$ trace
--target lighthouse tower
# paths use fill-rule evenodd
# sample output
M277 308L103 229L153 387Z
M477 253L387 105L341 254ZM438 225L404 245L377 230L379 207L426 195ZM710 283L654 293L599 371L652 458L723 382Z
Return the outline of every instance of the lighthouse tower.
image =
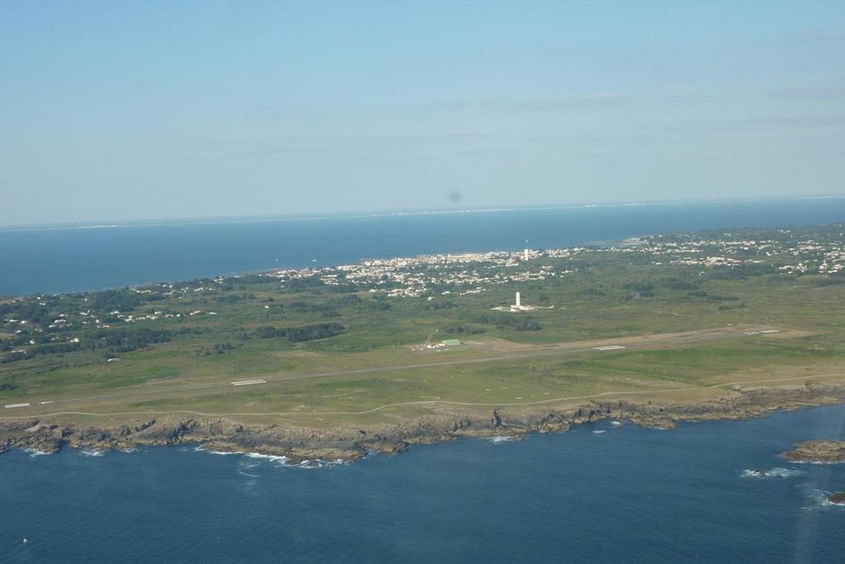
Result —
M515 294L515 306L517 309L521 308L521 297L520 292L517 291Z

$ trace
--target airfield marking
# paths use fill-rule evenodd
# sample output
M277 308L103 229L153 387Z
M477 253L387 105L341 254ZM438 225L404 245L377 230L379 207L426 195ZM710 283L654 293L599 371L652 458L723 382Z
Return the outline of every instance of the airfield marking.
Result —
M693 386L648 390L629 390L611 391L579 396L565 396L543 400L515 403L495 402L465 402L445 400L427 400L392 403L361 411L332 411L310 412L289 411L269 412L243 412L215 413L190 410L110 412L101 413L78 411L65 411L41 414L42 417L69 415L77 415L103 417L142 415L169 415L186 414L209 417L255 416L260 417L286 416L353 415L365 415L396 407L439 404L474 407L519 407L539 405L565 401L581 400L618 395L633 395L714 389L722 387L746 384L767 384L808 379L818 377L843 377L845 373L824 373L782 378L762 381L758 380L736 381L697 387ZM14 420L31 418L33 416L20 416L16 417L0 417L0 419Z
M296 380L358 375L392 371L485 363L500 361L538 358L593 351L598 349L594 346L577 348L585 342L558 343L535 351L511 353L485 357L410 364L394 365L316 373L254 379L224 383L220 382L185 386L179 388L127 391L88 397L60 399L49 403L74 403L186 392L194 392L233 386L273 383ZM697 342L716 338L739 337L746 336L736 328L714 328L691 331L626 337L616 339L604 339L604 341L623 340L633 347L653 345L670 342ZM756 330L758 335L781 331L764 327ZM29 407L31 404L9 404L15 407ZM605 345L601 348L610 347L627 347L620 345ZM348 414L343 411L338 414Z

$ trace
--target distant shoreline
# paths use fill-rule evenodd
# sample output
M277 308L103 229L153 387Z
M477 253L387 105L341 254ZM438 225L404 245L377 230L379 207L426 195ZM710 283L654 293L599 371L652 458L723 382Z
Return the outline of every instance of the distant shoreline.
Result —
M161 218L81 220L69 222L37 224L16 224L0 225L0 233L8 231L40 231L86 229L205 225L264 223L340 219L355 219L441 215L484 214L522 212L646 206L719 205L761 202L778 202L845 199L845 194L820 194L818 195L766 196L729 198L631 201L609 202L584 202L544 204L521 206L490 206L459 208L406 209L351 212L322 212L310 213L306 212L287 215L255 216L183 217Z
M231 219L207 221L138 223L122 222L85 223L81 225L110 227L79 229L80 225L60 226L53 230L0 230L0 261L6 268L0 287L0 296L56 295L134 286L161 281L174 281L314 265L325 266L355 263L365 257L382 258L428 254L474 252L486 249L561 248L659 233L828 224L845 222L845 197L825 200L803 199L776 199L660 204L538 207L486 213L449 211L418 215L372 214L364 216L323 216L305 221L282 218ZM426 238L419 238L420 230L430 232Z

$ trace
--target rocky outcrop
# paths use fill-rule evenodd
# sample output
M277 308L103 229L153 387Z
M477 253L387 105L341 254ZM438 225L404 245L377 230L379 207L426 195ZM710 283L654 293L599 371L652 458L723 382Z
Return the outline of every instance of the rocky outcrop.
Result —
M832 504L845 506L845 492L837 492L830 495L827 499L827 501Z
M845 441L835 440L811 440L795 444L794 450L786 452L781 455L788 460L794 462L827 463L838 463L845 462Z

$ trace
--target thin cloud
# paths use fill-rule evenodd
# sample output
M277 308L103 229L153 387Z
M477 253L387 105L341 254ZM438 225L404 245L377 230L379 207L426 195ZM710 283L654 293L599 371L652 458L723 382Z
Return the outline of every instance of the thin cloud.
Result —
M724 120L715 123L724 129L749 130L754 130L778 128L812 129L830 127L839 127L845 124L845 116L838 114L821 114L819 115L765 116L761 116Z
M658 122L641 125L637 128L641 131L647 131L673 133L717 133L721 134L766 132L776 130L813 130L827 128L841 128L845 123L845 114L817 114L815 115L757 116L694 120L671 122Z
M552 112L623 105L630 101L629 97L620 94L610 93L595 93L591 94L552 97L530 98L510 98L479 100L459 100L433 103L430 108L438 110L482 110L528 112Z
M773 97L792 98L810 98L814 99L827 98L841 98L845 97L845 87L841 86L793 86L774 89L770 93Z

